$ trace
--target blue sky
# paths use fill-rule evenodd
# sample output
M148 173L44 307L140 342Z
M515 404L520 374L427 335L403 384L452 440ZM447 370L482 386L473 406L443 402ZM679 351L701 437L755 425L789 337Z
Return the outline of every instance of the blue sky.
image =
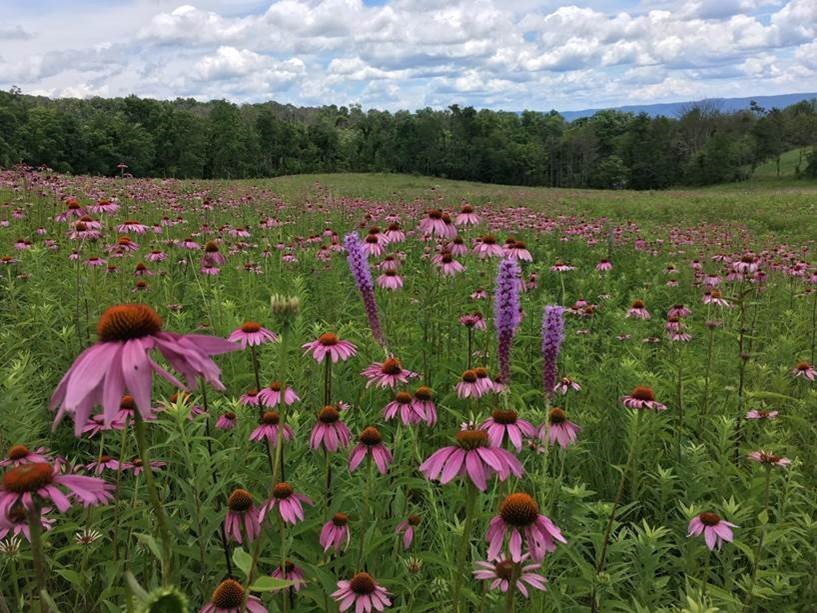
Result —
M17 85L26 92L58 97L139 95L159 98L192 97L199 99L226 98L240 103L272 99L295 104L361 104L364 108L411 109L457 104L508 110L564 110L638 103L812 91L817 89L817 0L603 0L591 3L544 0L274 0L175 0L4 0L0 5L0 89Z

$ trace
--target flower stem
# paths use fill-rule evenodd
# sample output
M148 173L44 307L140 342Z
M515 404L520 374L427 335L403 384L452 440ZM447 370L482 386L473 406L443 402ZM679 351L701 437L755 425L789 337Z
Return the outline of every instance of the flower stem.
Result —
M41 593L46 590L46 580L47 574L46 567L46 563L42 548L42 528L40 522L40 510L39 505L35 505L34 509L29 511L28 516L28 521L30 533L30 542L32 554L32 559L35 573L39 603L42 613L47 613L49 609L46 602L42 600Z
M135 433L140 456L143 464L143 470L148 491L149 499L154 508L158 524L159 532L162 543L162 580L165 585L170 585L171 555L171 547L170 534L164 508L159 498L154 479L146 441L144 422L139 411L134 411Z
M460 593L469 551L472 528L474 517L474 510L477 499L477 490L475 485L469 481L467 483L465 509L466 513L457 565L452 594L452 601L457 612L464 610L463 604L460 600Z

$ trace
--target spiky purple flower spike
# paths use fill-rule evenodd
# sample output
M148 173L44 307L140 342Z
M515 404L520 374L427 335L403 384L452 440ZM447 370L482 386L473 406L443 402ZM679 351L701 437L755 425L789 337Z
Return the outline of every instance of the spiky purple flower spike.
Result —
M543 375L543 381L544 393L548 399L552 398L557 380L557 362L564 336L564 308L557 305L545 305L542 324L542 335Z
M520 269L517 260L506 258L499 263L495 292L494 315L494 321L497 332L498 344L498 355L501 378L505 385L510 384L510 355L511 343L517 329L521 323L520 292L519 284L520 280Z
M347 261L351 272L362 298L372 334L375 339L380 345L385 347L385 340L380 322L375 299L373 281L367 258L367 253L363 244L360 240L358 234L354 232L346 235L343 242L347 252Z

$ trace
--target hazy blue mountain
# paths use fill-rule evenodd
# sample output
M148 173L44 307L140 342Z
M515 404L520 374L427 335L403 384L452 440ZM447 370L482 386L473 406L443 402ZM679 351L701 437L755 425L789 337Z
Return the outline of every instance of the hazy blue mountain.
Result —
M617 110L637 114L643 112L651 116L663 115L670 117L675 117L681 114L683 110L694 104L706 104L724 112L731 112L748 109L752 100L756 101L761 107L768 108L776 107L780 109L804 100L817 99L817 92L810 93L800 93L766 96L753 96L737 98L711 98L702 100L667 103L636 105L629 105L617 107L607 107ZM583 117L591 116L604 108L570 111L560 111L560 113L568 122Z

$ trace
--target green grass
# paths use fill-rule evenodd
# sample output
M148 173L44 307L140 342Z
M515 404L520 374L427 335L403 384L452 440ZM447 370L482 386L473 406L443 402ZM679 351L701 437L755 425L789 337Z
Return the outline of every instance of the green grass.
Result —
M806 164L806 154L808 150L802 150L798 148L786 152L781 155L780 162L780 172L778 176L776 160L771 160L757 167L752 178L758 180L794 178L798 165L802 171Z

